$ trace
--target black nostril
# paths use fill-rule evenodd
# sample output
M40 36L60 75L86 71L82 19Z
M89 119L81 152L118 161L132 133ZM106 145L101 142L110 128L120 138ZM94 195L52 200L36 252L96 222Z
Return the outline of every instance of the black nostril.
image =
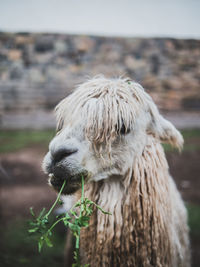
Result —
M65 148L61 148L59 149L52 154L53 156L53 158L54 162L58 162L67 157L68 157L73 154L77 152L79 150L77 149L71 149Z

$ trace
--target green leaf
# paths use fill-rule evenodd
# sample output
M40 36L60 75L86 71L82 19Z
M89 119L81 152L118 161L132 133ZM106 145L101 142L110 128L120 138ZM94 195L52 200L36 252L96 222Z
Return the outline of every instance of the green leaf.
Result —
M78 222L74 223L69 223L68 225L69 227L72 231L74 235L75 235L80 232L80 226L76 223Z
M47 246L49 247L53 247L53 245L49 238L46 236L44 238Z
M112 215L112 213L104 211L99 205L95 204L96 206L103 214Z
M75 207L77 207L81 206L81 204L79 200L75 205Z
M83 216L79 218L79 223L80 227L88 227L89 226L89 222L90 218L89 216Z
M70 215L67 213L66 212L64 219L71 219Z
M40 220L42 217L46 209L44 207L41 212L40 212L38 217L37 220Z
M33 217L35 217L35 214L33 210L33 207L30 207L30 212Z
M70 210L70 213L74 216L76 217L77 215L76 211Z
M71 218L67 212L64 218L63 216L63 222L65 226L68 226L71 219Z
M71 223L67 220L63 220L63 222L65 226L69 226L69 223Z
M43 247L44 241L44 240L43 236L41 237L40 238L38 242L38 249L40 253L42 248Z
M34 229L29 229L28 232L30 233L34 233L39 229L37 228L32 228Z

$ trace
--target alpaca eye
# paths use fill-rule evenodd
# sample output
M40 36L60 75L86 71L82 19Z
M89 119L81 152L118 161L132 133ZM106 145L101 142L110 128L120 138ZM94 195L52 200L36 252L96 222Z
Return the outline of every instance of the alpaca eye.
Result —
M126 128L124 124L125 123L123 123L120 130L120 134L123 135L130 133L130 128Z

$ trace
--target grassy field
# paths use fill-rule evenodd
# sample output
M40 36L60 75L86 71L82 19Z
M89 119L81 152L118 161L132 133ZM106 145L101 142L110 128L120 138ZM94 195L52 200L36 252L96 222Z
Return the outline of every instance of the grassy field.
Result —
M55 133L53 130L15 130L11 131L0 131L0 153L13 152L30 146L37 145L42 145L47 147L50 141L53 137Z

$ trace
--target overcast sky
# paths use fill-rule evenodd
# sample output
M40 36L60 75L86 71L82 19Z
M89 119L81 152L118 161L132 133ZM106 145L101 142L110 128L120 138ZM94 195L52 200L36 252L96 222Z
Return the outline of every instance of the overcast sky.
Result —
M159 37L194 38L200 39L200 0L0 0L0 31L15 31L48 32L90 34L112 36L126 36Z

